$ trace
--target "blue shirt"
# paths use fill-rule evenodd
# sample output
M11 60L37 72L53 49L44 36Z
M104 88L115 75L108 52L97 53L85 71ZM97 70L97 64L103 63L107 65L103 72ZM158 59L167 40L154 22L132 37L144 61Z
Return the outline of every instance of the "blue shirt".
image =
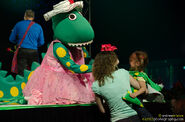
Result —
M120 69L116 71L111 75L114 77L113 79L108 77L106 78L105 79L105 83L104 85L100 87L98 84L98 81L93 82L92 88L93 92L103 97L107 102L110 110L111 117L111 121L116 121L127 118L132 116L137 115L136 111L131 108L123 99L122 101L122 96L124 95L129 91L131 92L129 73L129 72L123 69Z
M35 23L34 23L29 30L24 40L23 41L22 45L21 43L21 48L35 49L37 50L39 46L43 45L44 43L44 36L42 28L39 24ZM21 41L22 38L26 31L29 24L30 24L31 20L24 20L19 22L14 26L14 27L9 38L10 42L11 42L18 45Z

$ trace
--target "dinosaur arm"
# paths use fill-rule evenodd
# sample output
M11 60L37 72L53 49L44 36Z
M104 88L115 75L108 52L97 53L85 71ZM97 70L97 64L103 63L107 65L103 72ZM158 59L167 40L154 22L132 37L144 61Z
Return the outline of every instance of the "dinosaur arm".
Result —
M86 48L84 47L82 47L83 53L84 54L84 58L91 58L91 57L88 52Z
M94 59L92 59L90 55L89 54L89 53L85 47L82 47L84 58L86 58L88 62L89 65L92 65L94 61Z
M71 71L75 73L85 73L92 72L92 65L84 65L86 64L79 65L74 62L71 58L69 54L69 51L68 50L63 44L59 43L55 43L53 46L53 51L54 55L61 63L61 64Z

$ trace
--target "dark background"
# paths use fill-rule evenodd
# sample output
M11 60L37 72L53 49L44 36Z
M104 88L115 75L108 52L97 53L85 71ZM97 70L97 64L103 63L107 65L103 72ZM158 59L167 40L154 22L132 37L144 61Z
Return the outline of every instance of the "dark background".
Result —
M185 5L185 0L144 0L140 1L136 0L91 0L91 9L89 9L89 4L89 0L84 0L84 6L83 13L86 18L89 19L89 10L91 14L91 23L93 28L95 32L95 38L90 51L93 58L100 50L101 44L106 43L110 43L118 47L117 53L119 57L120 61L120 67L128 68L128 60L129 56L133 51L138 50L142 50L148 53L150 62L148 70L150 76L154 79L160 79L161 81L165 81L168 87L172 87L173 82L179 81L184 82L184 71L183 67L185 66L183 62L185 55L185 17L184 13ZM6 48L10 47L12 43L9 43L9 36L14 25L19 21L23 20L24 13L26 9L32 9L35 11L36 15L35 21L40 24L43 28L45 37L46 44L39 49L40 52L45 52L47 48L47 43L51 42L53 34L51 26L51 21L47 22L46 23L43 17L43 14L51 10L53 5L61 1L59 0L1 0L0 8L1 14L1 35L0 56L0 60L3 64L3 69L10 71L11 62L13 55L12 53L6 51ZM166 68L166 69L160 70L161 67ZM171 66L173 67L171 69L167 68ZM151 70L157 68L157 71ZM153 61L156 65L153 65Z
M95 41L105 43L110 42L115 44L118 48L121 62L125 64L128 63L128 57L132 51L139 49L148 52L149 58L150 56L150 61L155 60L167 59L180 58L184 57L185 52L185 18L184 14L185 8L185 2L180 0L140 0L142 1L134 0L116 0L118 1L110 0L103 0L96 2L92 0L92 24L94 28L95 32ZM93 45L97 44L95 42Z

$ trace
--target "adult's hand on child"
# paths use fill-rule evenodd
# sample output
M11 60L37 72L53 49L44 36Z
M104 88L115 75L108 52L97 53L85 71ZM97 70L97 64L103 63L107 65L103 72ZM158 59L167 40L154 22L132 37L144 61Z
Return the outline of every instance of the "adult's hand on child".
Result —
M135 98L136 98L136 94L134 93L130 93L130 97Z

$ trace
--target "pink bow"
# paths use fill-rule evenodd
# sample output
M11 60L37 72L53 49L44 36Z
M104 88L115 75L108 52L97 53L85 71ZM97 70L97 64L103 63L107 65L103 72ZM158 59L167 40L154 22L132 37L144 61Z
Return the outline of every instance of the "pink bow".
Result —
M115 46L110 45L112 44L102 44L101 49L101 51L113 51L117 49L117 47Z

